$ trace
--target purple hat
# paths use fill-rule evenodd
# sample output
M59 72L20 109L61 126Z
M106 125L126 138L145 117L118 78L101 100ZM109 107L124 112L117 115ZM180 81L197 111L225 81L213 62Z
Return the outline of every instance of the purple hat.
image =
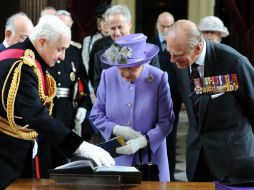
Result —
M146 43L147 36L141 33L137 33L139 34L132 34L122 37L118 39L102 54L100 58L103 63L113 66L121 67L122 68L129 67L133 67L150 62L153 57L159 52L159 47L155 45L148 43Z

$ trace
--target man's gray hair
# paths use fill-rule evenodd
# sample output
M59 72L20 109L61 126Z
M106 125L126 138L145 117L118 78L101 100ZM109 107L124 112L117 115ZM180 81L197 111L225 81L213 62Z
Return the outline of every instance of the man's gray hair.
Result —
M19 12L15 14L14 14L10 17L7 19L5 26L5 30L9 30L13 32L14 34L16 30L16 23L18 18L23 17L30 21L32 23L31 19L23 12Z
M169 31L175 38L177 38L181 37L185 41L188 48L188 49L192 49L199 43L203 43L203 36L201 32L199 30L196 24L191 21L187 20L178 20L170 26Z
M50 41L54 41L58 39L61 36L71 36L71 32L70 28L65 25L57 16L51 15L46 15L40 18L38 23L35 27L31 34L29 36L30 40L33 41L42 37Z
M121 5L115 5L108 9L107 10L105 13L105 19L107 23L109 16L118 14L122 14L126 22L131 22L131 16L130 11L127 6Z

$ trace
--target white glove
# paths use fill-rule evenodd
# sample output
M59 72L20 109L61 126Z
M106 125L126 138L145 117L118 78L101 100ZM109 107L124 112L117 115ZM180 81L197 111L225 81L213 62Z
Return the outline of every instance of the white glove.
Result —
M115 165L115 161L114 160L110 155L108 152L101 148L97 146L84 141L83 141L81 145L79 147L75 152L74 154L78 156L85 157L93 160L99 166L103 166L101 165L108 166Z
M143 135L139 132L129 127L117 125L113 128L113 134L116 136L121 136L126 140L135 139Z
M73 131L74 132L81 137L82 133L82 127L81 123L77 122L75 122L75 125Z
M77 110L76 116L75 119L75 123L82 123L84 120L86 116L87 110L85 108L79 107Z
M146 137L142 135L142 136L135 139L134 139L127 141L127 145L117 148L116 147L116 152L119 154L133 154L138 151L138 150L143 148L147 146L147 141Z

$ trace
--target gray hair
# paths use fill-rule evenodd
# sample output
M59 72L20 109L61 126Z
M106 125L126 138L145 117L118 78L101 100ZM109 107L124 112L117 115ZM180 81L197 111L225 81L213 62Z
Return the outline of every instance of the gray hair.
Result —
M49 11L55 12L57 10L55 8L51 6L49 6L45 7L42 11L41 9L40 16L40 17L44 16L48 14L48 10Z
M68 11L64 10L59 10L55 12L55 15L58 16L60 15L69 16L71 17L71 15Z
M19 13L14 14L10 17L7 20L5 26L5 30L9 30L13 32L14 34L16 31L16 23L19 18L22 17L26 19L32 23L31 19L23 12L19 12Z
M39 20L38 24L37 24L32 32L29 37L31 41L35 41L37 39L41 38L41 37L46 39L50 41L54 41L58 39L61 36L71 36L71 32L70 28L65 25L57 16L51 15L46 15L42 17Z
M131 22L131 16L130 11L127 6L121 5L115 5L108 9L107 10L105 13L105 19L107 23L109 16L118 14L122 14L126 22Z
M198 28L196 24L191 21L187 20L178 20L170 26L169 31L170 35L173 35L174 37L175 38L184 39L187 46L189 49L193 49L198 43L203 43L203 38L202 34Z

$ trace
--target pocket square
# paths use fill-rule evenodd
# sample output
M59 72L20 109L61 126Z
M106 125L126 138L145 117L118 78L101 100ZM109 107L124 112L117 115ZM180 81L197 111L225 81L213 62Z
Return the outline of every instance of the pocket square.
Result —
M217 98L224 94L226 92L221 92L223 93L219 93L211 95L211 97L212 99Z

